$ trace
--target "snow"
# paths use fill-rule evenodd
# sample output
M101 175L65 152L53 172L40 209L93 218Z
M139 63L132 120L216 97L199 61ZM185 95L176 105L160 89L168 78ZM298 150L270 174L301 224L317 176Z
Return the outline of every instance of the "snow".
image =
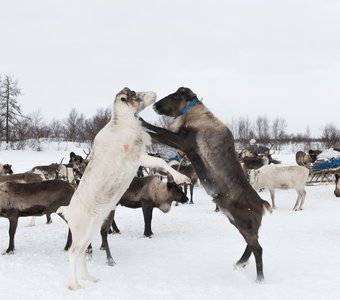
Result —
M185 204L173 207L167 215L155 209L152 225L154 235L151 239L143 237L143 222L142 211L119 207L116 214L116 222L122 233L109 236L109 242L116 265L112 267L106 265L106 252L99 250L100 234L94 237L93 243L94 251L92 260L88 262L89 272L100 280L96 283L81 281L83 288L77 291L67 290L68 274L67 254L63 249L66 242L67 226L57 215L52 215L53 223L47 226L45 217L38 217L36 227L25 227L30 218L20 218L15 240L16 250L14 255L0 255L0 299L140 299L193 299L197 300L214 299L340 299L340 258L337 254L340 248L340 200L333 195L334 184L326 185L306 187L307 195L303 211L292 211L297 195L293 190L276 192L277 209L271 214L265 213L259 233L263 254L265 280L261 285L255 282L256 276L254 256L251 256L249 265L242 269L234 270L234 264L244 251L245 243L241 236L222 214L213 212L215 207L210 198L201 187L194 188L194 205ZM83 150L69 146L58 150L48 149L42 152L24 151L0 151L1 163L10 163L14 172L26 171L36 165L47 164L60 161L64 156L67 161L70 150L80 154ZM8 220L0 217L0 249L3 253L8 245ZM295 164L294 153L274 154L284 165ZM263 191L260 196L270 202L269 192Z
M327 149L321 152L317 157L318 160L323 161L327 161L333 159L338 159L340 156L340 152L333 149Z

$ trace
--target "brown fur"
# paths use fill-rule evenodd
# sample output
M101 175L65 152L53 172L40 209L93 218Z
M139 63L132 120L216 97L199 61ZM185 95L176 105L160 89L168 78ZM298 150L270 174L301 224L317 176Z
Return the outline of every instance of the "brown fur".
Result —
M15 248L14 243L14 238L19 217L30 216L40 216L46 214L50 214L56 211L61 205L68 205L75 189L67 182L59 180L52 180L30 183L26 183L8 182L0 183L0 216L3 217L8 218L10 223L9 234L9 246L5 253L13 253Z
M336 197L340 197L340 176L339 174L335 174L335 188L334 193Z
M41 174L43 175L45 180L49 180L54 179L57 177L58 167L59 169L59 164L55 163L51 163L53 164L47 165L37 166L31 169L33 170L29 171L31 173Z
M42 175L38 174L30 173L16 173L18 174L4 175L0 175L0 182L9 182L11 181L25 183L42 181L43 179Z

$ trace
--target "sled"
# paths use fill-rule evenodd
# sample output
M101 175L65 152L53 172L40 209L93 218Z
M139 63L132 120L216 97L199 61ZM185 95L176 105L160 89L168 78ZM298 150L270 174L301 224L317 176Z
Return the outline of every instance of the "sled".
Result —
M306 185L328 184L334 182L336 173L340 174L340 159L336 159L338 160L327 161L327 162L316 163L308 169L311 171L307 180Z

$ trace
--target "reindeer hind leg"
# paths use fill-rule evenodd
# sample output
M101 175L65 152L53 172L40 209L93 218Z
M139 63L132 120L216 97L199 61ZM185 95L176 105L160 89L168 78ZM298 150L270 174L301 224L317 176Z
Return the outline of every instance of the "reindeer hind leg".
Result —
M256 224L259 222L253 222L252 223L250 219L244 224L248 224L246 228L240 228L236 226L239 230L241 234L244 238L247 244L246 248L241 258L236 264L236 266L245 266L248 261L252 252L254 254L256 265L257 278L257 282L261 282L264 278L263 271L263 266L262 255L263 251L258 241L258 231L259 227ZM253 224L248 223L250 222Z

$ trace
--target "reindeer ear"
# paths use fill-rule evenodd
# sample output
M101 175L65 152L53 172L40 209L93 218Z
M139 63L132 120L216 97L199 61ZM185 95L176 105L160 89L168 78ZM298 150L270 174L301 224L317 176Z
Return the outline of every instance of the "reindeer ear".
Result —
M169 173L167 173L167 185L169 189L169 184L173 182L174 182L174 180L173 176Z
M191 100L197 97L197 96L192 90L188 89L187 90L187 94L186 92L187 98L188 99L190 99Z
M180 95L184 96L187 101L191 101L194 98L198 96L190 89L185 87L180 87L177 91L177 93L182 94Z

